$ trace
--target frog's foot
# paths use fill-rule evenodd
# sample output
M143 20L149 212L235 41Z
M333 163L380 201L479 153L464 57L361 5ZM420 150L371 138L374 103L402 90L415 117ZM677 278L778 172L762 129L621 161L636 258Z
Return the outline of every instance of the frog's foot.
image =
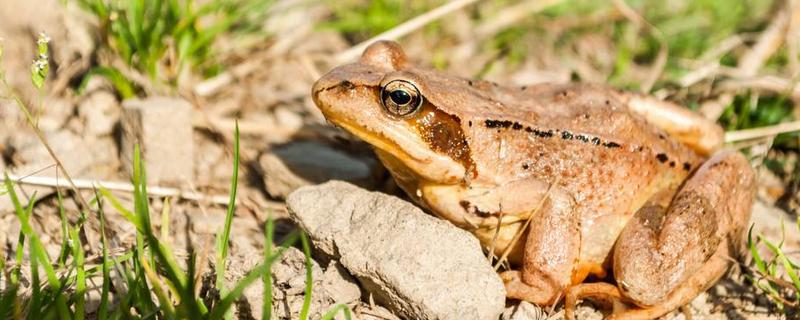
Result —
M522 300L530 302L540 306L550 305L556 303L561 293L561 289L558 283L555 281L544 279L538 279L530 284L523 281L521 271L507 271L499 274L505 285L508 298Z
M613 254L614 274L621 293L626 299L643 308L626 312L615 317L619 319L647 319L660 316L685 304L709 287L723 275L729 263L726 257L732 254L741 242L750 213L753 197L754 175L746 159L738 152L725 151L717 154L701 166L695 174L684 185L666 209L655 205L645 206L630 220L619 237Z
M573 286L567 289L564 308L566 320L575 320L574 311L578 301L584 298L590 298L595 302L599 302L612 308L614 315L622 313L630 309L628 304L623 301L623 297L617 287L611 284L602 282L596 283L584 283Z
M594 302L598 302L613 310L606 320L639 320L656 319L687 304L700 292L706 290L708 286L724 274L727 268L727 242L719 247L717 253L707 262L705 266L677 288L662 302L648 307L635 307L635 301L630 300L620 288L608 283L584 283L569 288L566 293L565 302L565 320L575 320L574 311L577 304L581 299L589 298Z

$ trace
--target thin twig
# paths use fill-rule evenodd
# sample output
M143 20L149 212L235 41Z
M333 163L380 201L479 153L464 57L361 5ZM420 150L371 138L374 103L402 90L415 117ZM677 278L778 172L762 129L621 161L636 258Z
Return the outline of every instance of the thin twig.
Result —
M163 187L157 186L148 186L147 190L149 196L170 197L175 197L187 200L198 201L205 201L219 205L227 205L229 200L227 195L207 195L192 191L187 191L176 188ZM79 179L73 179L72 183L73 189L91 189L100 186L112 191L134 192L133 184L126 182L104 181L99 180ZM60 184L56 177L40 176L22 176L9 174L9 180L19 184L49 187L59 187ZM0 177L0 181L5 180Z
M788 28L791 12L789 7L784 10L778 10L770 25L762 32L754 46L741 57L737 67L742 76L747 77L755 75L764 64L781 46L784 41Z
M755 76L768 59L779 49L785 38L789 22L789 13L785 12L791 8L786 8L787 10L779 10L766 30L759 35L756 43L746 52L740 58L735 72L739 78L747 78ZM708 119L716 120L720 117L727 103L716 103L710 102L703 105L700 110ZM734 93L724 93L719 96L717 100L722 101L733 101Z
M389 30L356 45L342 52L335 57L335 64L341 64L353 60L370 44L379 40L395 40L416 30L450 13L477 2L477 0L454 0L416 17Z
M800 120L797 121L781 123L776 125L728 132L725 135L725 142L728 143L746 140L756 139L764 137L775 136L779 134L800 131Z
M717 90L727 92L738 92L744 89L747 89L757 91L766 91L788 96L789 97L794 100L800 100L800 84L797 83L797 80L790 80L775 76L770 75L766 76L749 78L735 78L722 81L717 87Z
M495 255L494 251L496 247L498 237L502 226L502 221L504 216L504 212L501 207L500 209L500 213L499 213L497 225L488 250L487 255L487 260L489 260L490 264L493 263L493 258L494 260Z
M0 77L4 86L11 96L11 97L25 116L25 118L36 136L47 151L47 152L56 164L56 176L57 178L59 169L64 175L71 188L75 193L74 198L78 198L78 205L83 212L92 212L92 208L80 192L78 188L67 170L51 147L49 143L40 129L27 106L11 87L5 77ZM85 228L81 228L82 236L86 239L89 252L96 252L95 245L98 239L89 238L89 234ZM95 219L87 219L87 224L93 229L100 230L100 222Z
M482 23L475 28L475 39L484 39L493 35L511 26L516 25L522 20L533 14L564 1L562 0L529 0L505 8L501 10L496 14L488 18Z

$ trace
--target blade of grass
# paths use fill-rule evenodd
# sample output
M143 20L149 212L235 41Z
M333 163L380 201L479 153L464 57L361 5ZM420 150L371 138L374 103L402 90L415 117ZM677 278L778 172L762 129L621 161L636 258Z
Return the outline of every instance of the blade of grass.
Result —
M39 271L38 259L32 254L30 258L31 278L31 287L32 291L28 308L28 314L30 319L39 319L40 317L42 299L41 286ZM29 252L34 252L33 242L29 242Z
M60 188L56 188L57 201L60 221L61 225L61 245L60 254L58 260L58 265L59 269L63 269L66 263L67 258L70 250L68 244L69 244L68 229L68 222L65 211L63 203L63 199L60 190Z
M234 148L233 171L231 179L231 186L230 197L226 214L225 223L222 231L222 235L216 239L217 250L216 273L216 286L222 296L228 292L225 288L224 279L225 261L227 257L230 232L232 225L232 221L235 210L236 198L238 182L238 174L240 157L239 150L239 137L238 120L235 125L234 138ZM232 313L226 313L226 319L232 318Z
M170 202L171 198L165 198L161 214L161 229L160 236L162 241L169 243L169 238L170 232L169 234L170 216Z
M157 274L155 273L146 261L140 261L141 265L142 265L148 280L149 280L155 294L159 301L159 309L163 312L166 319L177 319L176 314L172 302L169 298L161 285L161 281Z
M149 208L146 183L146 171L142 163L139 146L137 144L134 149L134 173L133 177L134 187L134 204L136 216L142 227L141 230L142 236L147 243L151 258L150 262L147 267L152 270L159 263L171 288L179 295L182 306L187 311L187 317L194 319L202 318L203 312L203 308L199 307L192 291L190 290L191 286L187 282L187 277L179 267L174 257L169 249L160 243L154 234L150 223Z
M312 272L313 274L310 246L309 241L307 236L304 232L300 232L300 238L305 256L306 270L306 280L304 298L303 303L300 314L300 319L308 319L308 314L310 307L312 293L313 279Z
M74 319L79 320L83 320L85 316L85 304L86 282L86 277L84 267L85 254L82 247L77 228L70 228L70 234L72 242L73 259L74 267L76 271L76 280L74 296L76 300L74 305L75 315Z
M112 206L119 212L123 215L123 217L131 223L138 229L140 229L139 223L137 219L133 214L133 213L126 209L120 202L109 190L105 188L101 185L99 187L99 191L104 197L110 201Z
M83 78L77 90L79 95L83 93L91 78L95 76L100 76L105 78L111 82L111 83L123 99L126 99L134 97L136 91L134 86L117 68L100 66L90 69L89 71Z
M262 278L264 274L270 268L265 264L261 264L246 274L246 276L239 281L233 289L229 291L211 311L209 315L208 319L222 319L224 316L233 304L243 293L245 288L253 282Z
M57 277L49 258L37 234L36 234L29 221L29 217L35 202L35 198L32 198L27 209L23 210L21 204L11 181L5 174L5 184L14 207L17 216L21 226L21 232L32 242L31 245L32 250L30 252L31 257L35 257L42 266L47 276L48 283L51 291L58 292L61 288L61 283ZM56 295L56 304L60 317L64 319L70 319L69 312L66 301L62 295ZM18 263L21 264L21 257L18 253ZM18 249L23 250L19 246Z
M264 295L263 293L264 301L262 307L262 319L268 320L271 319L272 309L272 288L271 265L270 260L273 255L272 252L272 245L274 234L274 222L272 218L271 210L268 210L268 215L265 228L264 259L264 264L267 269L263 277Z
M343 304L338 304L335 306L322 316L321 320L332 320L340 311L343 313L346 320L350 320L352 319L352 315L351 311L347 305Z
M21 267L24 255L25 235L21 229L18 236L18 240L15 253L15 266L11 273L10 280L12 285L19 285L19 280L21 276Z
M100 224L100 228L102 247L102 286L100 300L100 304L97 313L97 319L104 320L108 319L109 297L110 285L111 281L110 274L110 265L108 251L108 243L105 231L105 216L101 199L97 189L95 189L94 192L97 199L98 213Z
M766 274L767 272L766 264L765 263L758 252L756 245L753 241L752 233L754 224L749 227L748 233L748 246L750 250L752 256L758 270L761 272Z

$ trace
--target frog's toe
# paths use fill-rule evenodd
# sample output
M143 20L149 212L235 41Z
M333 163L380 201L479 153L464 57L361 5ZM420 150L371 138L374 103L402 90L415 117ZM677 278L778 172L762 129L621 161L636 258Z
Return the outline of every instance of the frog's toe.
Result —
M543 281L529 284L522 281L522 273L519 271L507 271L500 274L501 278L504 282L508 298L527 301L540 306L551 305L557 302L561 296L561 292L555 283L549 284Z
M591 298L593 302L598 302L613 308L612 316L622 314L629 310L629 306L622 301L623 298L618 288L612 284L601 282L596 283L586 283L578 284L567 289L566 293L564 309L565 315L565 319L570 320L575 319L574 312L576 306L579 301L585 298Z

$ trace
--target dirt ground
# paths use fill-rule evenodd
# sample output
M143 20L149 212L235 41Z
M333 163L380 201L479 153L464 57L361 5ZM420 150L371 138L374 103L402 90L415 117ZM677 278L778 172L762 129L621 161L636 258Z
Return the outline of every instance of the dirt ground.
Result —
M368 173L360 181L366 187L404 197L365 144L326 123L309 96L312 83L337 62L334 57L356 44L341 34L319 26L331 16L331 9L323 3L311 4L301 1L283 1L263 27L273 35L267 41L225 51L226 72L209 79L191 79L169 93L145 89L148 96L167 95L181 97L193 105L193 118L174 120L192 123L193 178L181 184L167 184L159 186L183 190L183 196L152 196L152 212L160 213L169 202L169 242L176 248L208 253L224 221L232 166L233 121L239 120L242 155L238 204L232 228L232 256L231 269L252 267L245 257L262 255L264 224L268 216L277 220L277 241L296 227L289 222L283 198L298 185L317 183L329 178L318 163L285 158L308 153L350 157L362 164ZM29 105L42 105L39 127L74 180L112 184L130 181L121 156L120 129L122 100L108 81L98 77L90 81L84 93L77 95L75 88L89 68L99 62L97 26L91 17L70 1L30 0L0 2L0 36L4 50L2 64L8 83ZM517 65L497 64L483 78L505 84L522 84L546 81L567 82L579 72L581 81L604 82L612 61L610 44L597 35L585 34L566 47L543 47L532 57ZM688 310L698 319L785 319L766 295L752 284L756 276L750 254L745 252L729 275L692 303ZM471 11L456 11L449 16L447 24L437 25L453 36L430 52L431 36L424 32L412 33L401 40L409 55L417 63L434 66L444 54L448 71L464 76L478 75L486 62L498 57L490 51L482 51L471 37L491 37L499 20L478 26L478 35L467 32ZM56 178L58 170L13 101L0 98L0 169L20 177ZM795 226L797 195L784 180L754 159L759 175L758 199L753 212L753 233L778 242L784 229L783 250L795 258L800 249L800 234ZM22 183L17 187L27 202L35 194L38 199L32 219L51 255L58 255L61 230L56 196L52 187ZM53 69L42 94L30 85L30 67L38 32L44 31L51 39ZM121 252L133 246L135 230L116 210L106 203L107 224L115 247ZM0 243L6 253L12 253L20 227L6 196L0 199ZM74 223L80 205L72 192L65 202L66 214ZM798 158L796 154L772 150L762 140L754 149L764 154ZM131 192L114 191L126 207L133 207ZM680 98L667 88L657 91L657 95ZM649 67L635 66L643 79L648 76ZM83 189L81 196L89 200L93 195L90 187ZM357 308L369 311L369 301L360 301ZM97 230L90 230L87 238L98 239ZM684 315L676 311L671 319L684 319ZM157 230L161 224L161 218L152 219ZM552 24L577 22L552 20ZM768 251L761 246L763 256L769 257ZM567 56L569 63L557 63Z

